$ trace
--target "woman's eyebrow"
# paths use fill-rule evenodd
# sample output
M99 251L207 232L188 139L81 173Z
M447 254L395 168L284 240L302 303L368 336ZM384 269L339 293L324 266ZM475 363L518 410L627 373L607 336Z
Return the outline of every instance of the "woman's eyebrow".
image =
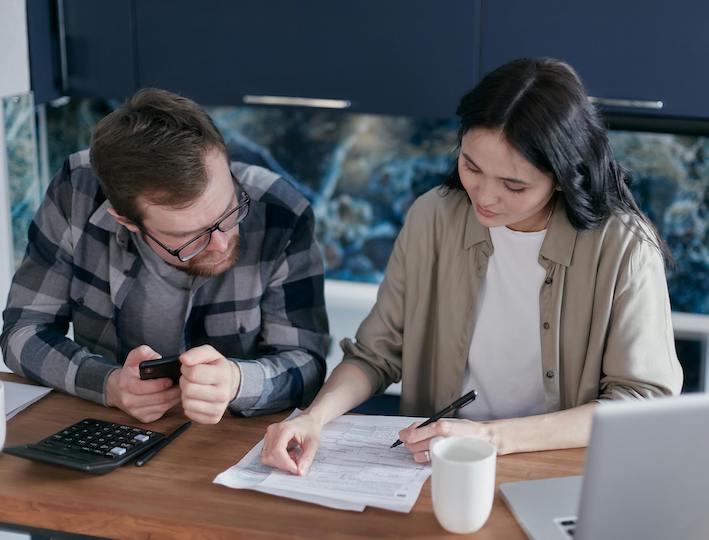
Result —
M520 179L508 177L496 177L497 178L509 182L522 185L529 186L530 183ZM467 162L477 169L482 170L469 155L461 151L461 153Z

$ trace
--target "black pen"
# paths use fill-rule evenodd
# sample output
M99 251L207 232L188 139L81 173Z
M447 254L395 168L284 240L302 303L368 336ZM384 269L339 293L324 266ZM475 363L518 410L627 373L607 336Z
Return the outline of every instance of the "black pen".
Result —
M477 396L477 390L472 390L453 402L442 410L438 412L415 428L418 429L430 424L436 421L452 411L463 407L475 400ZM397 439L389 448L393 448L403 444L401 440Z
M155 456L159 451L171 442L191 425L191 421L187 421L172 432L154 446L138 457L135 462L135 466L142 466Z

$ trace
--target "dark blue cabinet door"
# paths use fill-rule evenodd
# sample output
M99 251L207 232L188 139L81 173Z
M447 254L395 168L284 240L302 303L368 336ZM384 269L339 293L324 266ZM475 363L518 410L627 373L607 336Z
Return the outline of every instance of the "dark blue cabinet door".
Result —
M426 0L354 0L346 2L327 0L202 0L140 0L135 3L135 24L137 53L137 74L140 86L154 85L179 91L205 104L241 104L245 95L266 96L286 96L348 100L353 111L435 117L453 117L458 98L475 83L477 50L476 45L478 0L448 0L441 2Z
M63 25L65 61L65 94L72 96L102 98L123 98L133 93L138 88L135 76L135 54L132 27L133 0L115 0L107 1L85 0L63 0L59 5L63 7L61 18Z
M550 56L564 59L576 68L592 96L608 99L624 99L663 102L663 109L614 107L606 107L607 111L614 112L686 117L709 117L709 3L699 0L625 2L614 0L595 0L591 2L574 2L566 0L483 0L481 20L481 74L486 72L512 59L523 56Z
M52 0L27 0L26 5L30 62L31 87L34 94L35 104L42 104L62 96L62 79L59 40L58 15L56 3Z

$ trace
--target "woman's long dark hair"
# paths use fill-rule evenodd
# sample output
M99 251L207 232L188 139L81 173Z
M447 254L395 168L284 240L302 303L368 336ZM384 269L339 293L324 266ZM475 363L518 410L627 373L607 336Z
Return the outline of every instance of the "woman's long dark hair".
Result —
M611 214L625 214L631 217L639 234L654 244L667 256L667 251L654 227L638 207L629 188L631 176L613 157L605 128L595 108L590 102L583 86L573 68L559 60L547 58L534 59L522 58L504 65L486 75L479 84L462 98L457 110L460 121L458 140L460 146L463 135L473 128L487 128L500 130L508 143L539 170L550 173L562 191L557 194L564 198L567 217L576 230L588 230L598 228ZM463 190L456 164L444 183L444 188Z

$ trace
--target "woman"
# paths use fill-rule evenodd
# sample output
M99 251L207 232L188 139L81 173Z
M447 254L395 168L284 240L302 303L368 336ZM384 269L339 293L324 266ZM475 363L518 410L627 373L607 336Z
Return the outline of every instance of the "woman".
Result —
M414 423L398 435L418 462L429 461L429 440L438 435L461 435L485 439L497 446L499 454L584 446L588 441L593 410L600 402L617 399L640 399L679 393L683 376L675 354L661 240L638 208L627 186L629 178L613 159L605 131L576 74L568 65L553 59L518 59L491 72L461 102L457 111L460 119L458 164L444 185L420 197L413 205L395 245L376 304L357 332L356 341L343 340L344 358L308 409L296 419L269 426L262 454L263 463L297 474L306 474L315 454L322 426L397 380L402 380L401 413L427 417L475 387L479 399L458 411L456 419L443 419L417 430Z

